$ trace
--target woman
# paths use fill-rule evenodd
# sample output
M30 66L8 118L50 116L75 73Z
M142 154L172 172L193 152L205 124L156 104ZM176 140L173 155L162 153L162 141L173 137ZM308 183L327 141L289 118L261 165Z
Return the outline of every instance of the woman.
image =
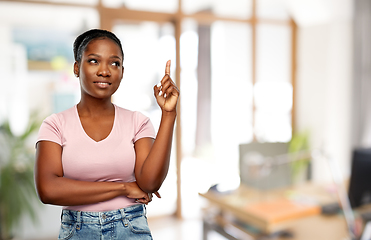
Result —
M174 124L176 117L176 107L179 95L179 91L170 77L170 60L166 63L165 74L160 83L154 86L154 95L162 111L161 121L157 136L149 119L140 113L127 110L114 105L111 101L111 96L118 88L124 73L123 62L123 50L119 39L109 31L94 29L86 32L77 37L74 43L74 75L80 79L81 96L80 103L65 111L52 115L45 119L40 128L36 148L35 181L40 200L44 203L63 206L61 227L58 239L152 239L145 215L145 205L151 201L153 192L159 197L158 191L168 172Z

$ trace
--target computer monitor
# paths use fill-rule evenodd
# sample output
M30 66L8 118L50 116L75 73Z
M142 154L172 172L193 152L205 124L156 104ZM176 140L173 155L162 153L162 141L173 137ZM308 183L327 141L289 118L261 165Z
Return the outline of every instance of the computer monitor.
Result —
M275 157L279 155L287 154L288 150L288 144L279 142L266 142L262 143L258 142L250 142L252 143L242 144L239 145L240 161L240 175L241 183L251 187L264 190L273 189L277 188L284 187L291 185L291 168L289 164L284 164L275 166L271 166L270 171L265 174L260 169L264 164L267 157Z
M349 191L348 191L351 207L354 208L366 204L371 203L371 148L367 149L356 149L353 151L351 169L351 173L349 187Z

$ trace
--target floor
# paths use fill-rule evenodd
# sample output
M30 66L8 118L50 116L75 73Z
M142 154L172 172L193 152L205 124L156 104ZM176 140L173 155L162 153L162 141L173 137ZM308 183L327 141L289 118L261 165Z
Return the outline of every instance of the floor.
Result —
M169 217L165 217L150 219L148 220L152 233L154 240L203 240L202 237L203 232L202 229L202 221L199 219L191 219L179 220L174 217L170 216ZM212 232L208 234L208 240L227 240L217 233Z
M166 217L160 217L152 219L148 219L148 221L152 234L154 240L203 240L202 237L203 232L202 229L202 221L198 219L191 219L179 220L171 216ZM225 240L227 239L217 233L212 232L208 234L208 240ZM54 239L48 239L42 239L45 240L56 240ZM22 240L20 239L13 239L16 240Z
M151 230L152 234L154 240L203 240L203 231L202 216L201 212L198 207L195 207L196 203L192 202L193 208L184 208L182 212L183 218L181 219L176 218L174 214L160 216L152 214L152 216L148 216L148 223ZM36 238L31 233L32 237L30 235L18 238L12 240L20 240L24 239L33 240L50 240L58 238L56 237L50 237ZM215 232L209 232L207 240L225 240L227 239ZM59 220L57 220L57 225L52 227L54 229L59 232ZM54 215L60 214L60 209L55 209L56 213ZM52 220L55 221L54 217Z

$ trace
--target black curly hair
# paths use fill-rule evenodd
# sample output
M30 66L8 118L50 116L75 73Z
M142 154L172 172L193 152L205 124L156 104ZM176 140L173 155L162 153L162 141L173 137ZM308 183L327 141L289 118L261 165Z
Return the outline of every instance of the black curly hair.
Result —
M120 48L122 55L124 59L124 55L122 47L121 42L114 33L110 32L110 31L99 29L91 29L79 35L75 40L73 46L74 57L76 62L80 63L81 61L82 55L90 41L94 40L95 39L101 39L108 38L114 41Z

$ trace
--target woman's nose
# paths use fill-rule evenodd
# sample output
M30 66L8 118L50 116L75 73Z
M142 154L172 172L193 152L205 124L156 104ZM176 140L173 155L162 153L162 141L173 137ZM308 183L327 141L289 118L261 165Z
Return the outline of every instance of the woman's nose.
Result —
M98 70L97 75L100 76L107 77L111 76L111 71L110 73L109 67L104 64L101 64Z

